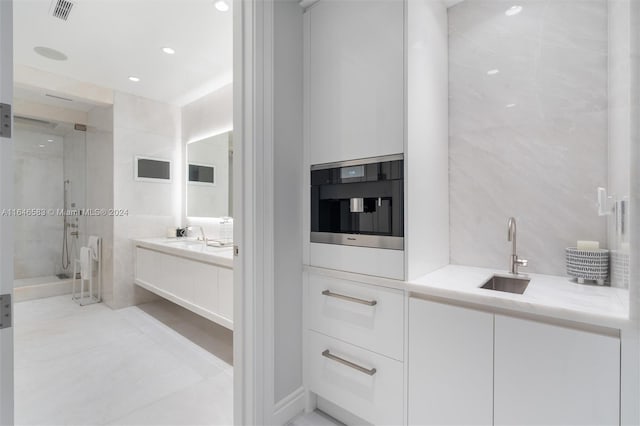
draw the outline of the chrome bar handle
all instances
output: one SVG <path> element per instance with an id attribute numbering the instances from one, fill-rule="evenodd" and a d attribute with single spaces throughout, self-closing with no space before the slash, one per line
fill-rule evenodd
<path id="1" fill-rule="evenodd" d="M 376 368 L 368 369 L 359 365 L 344 359 L 335 355 L 331 354 L 328 349 L 322 352 L 322 356 L 354 369 L 367 375 L 371 376 L 375 375 L 377 371 Z"/>
<path id="2" fill-rule="evenodd" d="M 372 301 L 357 298 L 336 293 L 334 293 L 327 289 L 327 290 L 322 291 L 322 294 L 326 296 L 331 297 L 337 298 L 343 300 L 352 302 L 369 306 L 375 306 L 378 302 L 375 300 L 370 300 Z"/>

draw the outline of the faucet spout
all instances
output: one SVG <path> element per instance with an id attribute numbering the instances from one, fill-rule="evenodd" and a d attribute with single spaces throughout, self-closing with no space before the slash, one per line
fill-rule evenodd
<path id="1" fill-rule="evenodd" d="M 199 228 L 201 234 L 201 238 L 205 247 L 205 249 L 208 244 L 208 240 L 205 233 L 204 229 L 202 226 L 198 226 L 188 225 L 186 229 L 191 230 L 195 228 Z"/>
<path id="2" fill-rule="evenodd" d="M 508 233 L 507 240 L 512 243 L 512 255 L 516 254 L 517 245 L 516 234 L 517 232 L 516 221 L 514 217 L 510 217 L 508 221 Z"/>
<path id="3" fill-rule="evenodd" d="M 514 217 L 510 217 L 508 221 L 508 231 L 507 240 L 512 243 L 512 252 L 510 258 L 510 271 L 512 274 L 517 275 L 519 266 L 528 267 L 528 260 L 524 259 L 520 259 L 517 254 L 517 232 L 516 221 Z"/>

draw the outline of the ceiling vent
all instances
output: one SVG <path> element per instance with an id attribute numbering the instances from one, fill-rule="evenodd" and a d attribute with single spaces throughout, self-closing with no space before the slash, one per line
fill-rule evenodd
<path id="1" fill-rule="evenodd" d="M 67 0 L 53 0 L 51 8 L 51 13 L 53 17 L 58 18 L 62 20 L 67 21 L 71 12 L 71 11 L 75 4 L 74 2 Z"/>

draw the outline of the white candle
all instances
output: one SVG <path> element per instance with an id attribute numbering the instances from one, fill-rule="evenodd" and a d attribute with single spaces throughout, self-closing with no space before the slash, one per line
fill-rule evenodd
<path id="1" fill-rule="evenodd" d="M 583 241 L 579 240 L 578 242 L 577 240 L 577 248 L 578 250 L 591 251 L 595 251 L 599 249 L 599 242 L 597 241 Z"/>

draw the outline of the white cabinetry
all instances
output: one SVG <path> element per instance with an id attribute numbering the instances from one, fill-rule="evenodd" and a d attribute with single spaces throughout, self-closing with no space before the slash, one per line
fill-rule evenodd
<path id="1" fill-rule="evenodd" d="M 400 425 L 404 423 L 404 291 L 339 279 L 314 273 L 308 273 L 305 307 L 307 325 L 306 350 L 307 386 L 310 391 L 368 422 L 383 425 Z"/>
<path id="2" fill-rule="evenodd" d="M 413 425 L 491 425 L 493 413 L 493 314 L 414 298 L 410 298 L 409 307 L 408 384 L 408 424 Z"/>
<path id="3" fill-rule="evenodd" d="M 558 325 L 490 313 L 411 297 L 409 302 L 408 343 L 408 424 L 426 425 L 463 424 L 507 426 L 516 425 L 619 425 L 620 395 L 620 339 L 614 330 L 587 331 L 570 324 Z"/>
<path id="4" fill-rule="evenodd" d="M 404 1 L 321 1 L 308 10 L 307 78 L 308 134 L 309 159 L 311 164 L 316 164 L 400 153 L 404 152 Z"/>
<path id="5" fill-rule="evenodd" d="M 404 295 L 402 291 L 342 280 L 311 274 L 309 278 L 308 311 L 309 328 L 361 347 L 365 347 L 402 362 L 404 336 L 397 331 L 403 329 Z"/>
<path id="6" fill-rule="evenodd" d="M 401 280 L 416 278 L 446 265 L 449 259 L 448 142 L 447 44 L 448 36 L 446 5 L 439 1 L 373 0 L 320 0 L 307 8 L 304 18 L 305 44 L 304 100 L 305 112 L 304 138 L 305 152 L 305 175 L 312 165 L 403 153 L 405 166 L 404 211 L 404 251 L 313 243 L 307 242 L 305 262 L 313 266 Z M 310 217 L 310 211 L 305 209 L 305 216 Z M 307 223 L 305 233 L 311 232 Z"/>
<path id="7" fill-rule="evenodd" d="M 610 336 L 522 319 L 495 315 L 495 425 L 619 425 L 620 395 L 620 341 L 618 337 Z"/>
<path id="8" fill-rule="evenodd" d="M 135 280 L 136 284 L 227 328 L 233 329 L 233 270 L 229 268 L 136 246 L 135 251 Z"/>

